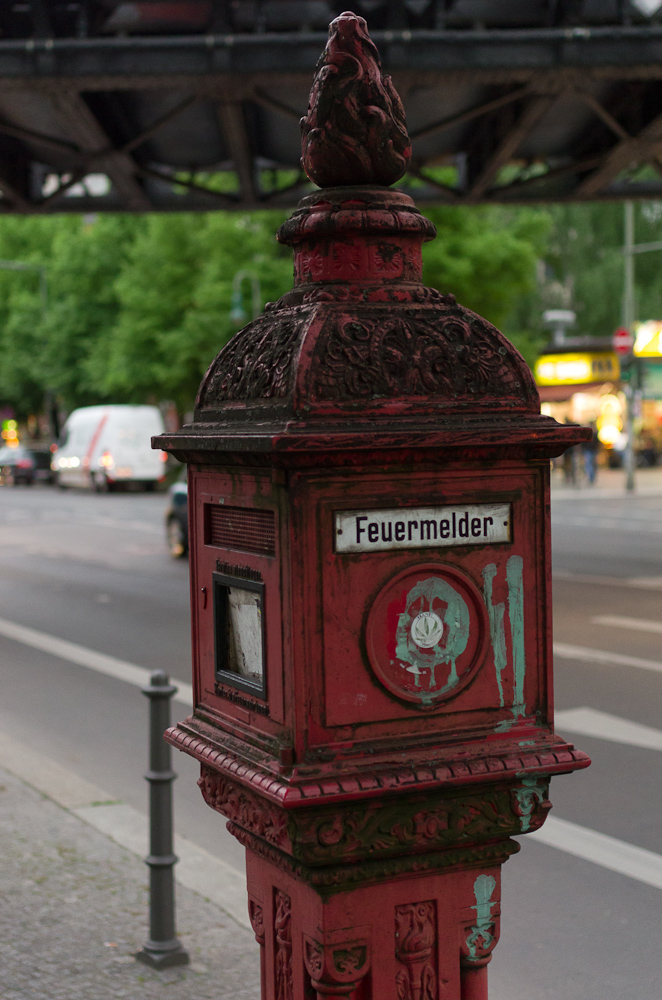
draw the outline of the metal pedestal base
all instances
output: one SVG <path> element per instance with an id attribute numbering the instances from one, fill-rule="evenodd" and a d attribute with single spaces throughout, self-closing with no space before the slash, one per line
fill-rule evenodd
<path id="1" fill-rule="evenodd" d="M 160 969 L 189 964 L 189 955 L 180 942 L 176 939 L 171 942 L 156 942 L 148 941 L 136 955 L 136 960 L 151 967 Z"/>

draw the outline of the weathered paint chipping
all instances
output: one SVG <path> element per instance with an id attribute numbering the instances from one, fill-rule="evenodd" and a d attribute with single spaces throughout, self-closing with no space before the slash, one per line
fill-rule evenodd
<path id="1" fill-rule="evenodd" d="M 492 901 L 492 896 L 496 887 L 496 879 L 492 876 L 481 874 L 476 879 L 474 883 L 474 893 L 477 904 L 471 908 L 476 911 L 476 920 L 466 941 L 469 959 L 474 961 L 479 957 L 477 953 L 480 944 L 481 950 L 487 950 L 494 939 L 491 929 L 493 925 L 491 912 L 496 903 Z"/>
<path id="2" fill-rule="evenodd" d="M 500 706 L 504 707 L 504 696 L 502 675 L 507 665 L 507 659 L 504 624 L 505 603 L 493 604 L 493 581 L 497 571 L 496 564 L 492 563 L 485 566 L 482 573 L 484 584 L 484 595 L 489 617 L 490 632 L 496 676 L 500 700 Z"/>
<path id="3" fill-rule="evenodd" d="M 437 696 L 453 688 L 458 682 L 456 662 L 466 648 L 469 637 L 470 616 L 468 607 L 461 595 L 447 582 L 436 577 L 431 577 L 415 585 L 407 595 L 405 611 L 399 617 L 396 638 L 395 655 L 401 662 L 411 664 L 406 669 L 414 674 L 417 688 L 420 686 L 420 676 L 423 670 L 430 669 L 428 691 L 420 691 L 421 702 L 425 703 L 430 700 L 429 690 L 435 686 L 435 668 L 442 664 L 450 664 L 450 672 L 445 686 L 433 693 Z M 420 596 L 426 599 L 428 608 L 432 609 L 435 598 L 447 605 L 443 612 L 444 634 L 447 638 L 444 649 L 438 644 L 433 647 L 434 658 L 422 655 L 411 638 L 411 625 L 414 617 L 410 609 Z"/>
<path id="4" fill-rule="evenodd" d="M 545 799 L 545 790 L 538 779 L 534 776 L 528 777 L 522 777 L 522 787 L 514 789 L 514 793 L 516 797 L 518 805 L 518 810 L 520 817 L 520 825 L 522 833 L 528 832 L 531 825 L 531 819 L 537 804 L 542 804 Z"/>
<path id="5" fill-rule="evenodd" d="M 509 558 L 506 565 L 506 575 L 508 587 L 508 607 L 510 622 L 513 662 L 514 684 L 514 698 L 512 710 L 514 718 L 525 715 L 525 705 L 524 688 L 526 667 L 524 626 L 523 567 L 523 558 L 516 555 Z"/>

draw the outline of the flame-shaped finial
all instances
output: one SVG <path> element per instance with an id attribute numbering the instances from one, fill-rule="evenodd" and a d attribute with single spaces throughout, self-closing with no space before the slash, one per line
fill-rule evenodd
<path id="1" fill-rule="evenodd" d="M 403 105 L 390 77 L 382 75 L 378 50 L 369 36 L 365 19 L 346 11 L 330 24 L 328 44 L 317 66 L 306 117 L 301 120 L 302 138 L 302 165 L 308 177 L 321 187 L 373 184 L 388 186 L 396 181 L 406 172 L 411 156 L 411 145 L 407 130 Z"/>

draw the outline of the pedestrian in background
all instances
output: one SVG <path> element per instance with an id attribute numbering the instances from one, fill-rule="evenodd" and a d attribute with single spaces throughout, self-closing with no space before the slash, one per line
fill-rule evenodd
<path id="1" fill-rule="evenodd" d="M 589 483 L 592 485 L 595 483 L 597 471 L 597 455 L 599 447 L 599 442 L 596 425 L 593 421 L 590 425 L 592 433 L 591 439 L 583 444 L 583 448 L 584 470 Z"/>
<path id="2" fill-rule="evenodd" d="M 577 481 L 577 471 L 578 455 L 577 457 L 578 445 L 566 450 L 563 455 L 563 464 L 564 480 L 567 485 L 575 485 Z M 573 422 L 567 416 L 564 423 L 570 424 Z"/>

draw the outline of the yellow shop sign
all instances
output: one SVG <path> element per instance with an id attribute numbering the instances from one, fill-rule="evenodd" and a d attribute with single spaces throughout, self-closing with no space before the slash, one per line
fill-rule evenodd
<path id="1" fill-rule="evenodd" d="M 658 321 L 650 321 L 639 324 L 635 329 L 635 337 L 634 354 L 638 357 L 653 357 L 658 358 L 662 356 L 662 322 Z"/>
<path id="2" fill-rule="evenodd" d="M 536 383 L 540 386 L 554 386 L 582 384 L 617 380 L 620 375 L 620 365 L 615 353 L 608 351 L 596 352 L 567 353 L 559 354 L 548 354 L 540 356 L 535 364 L 534 373 Z"/>

